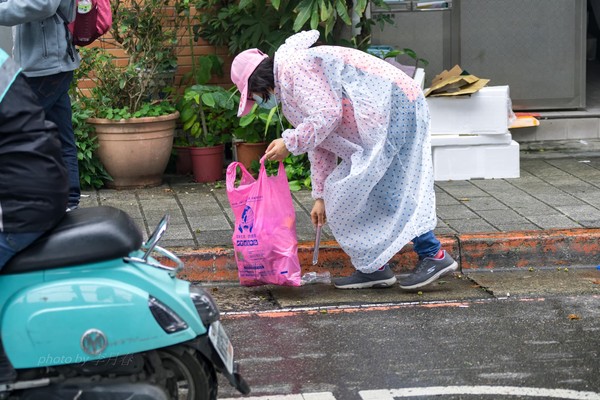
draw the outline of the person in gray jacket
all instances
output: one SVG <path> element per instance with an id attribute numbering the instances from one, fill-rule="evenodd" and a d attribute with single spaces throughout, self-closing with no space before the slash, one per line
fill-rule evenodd
<path id="1" fill-rule="evenodd" d="M 78 207 L 80 198 L 80 190 L 76 143 L 72 123 L 71 103 L 68 92 L 73 76 L 73 71 L 80 65 L 80 58 L 73 44 L 66 24 L 57 14 L 58 8 L 71 22 L 75 17 L 76 0 L 0 0 L 0 25 L 13 27 L 13 58 L 21 67 L 27 82 L 38 98 L 47 118 L 58 126 L 61 144 L 62 157 L 67 168 L 69 177 L 69 193 L 68 210 Z"/>

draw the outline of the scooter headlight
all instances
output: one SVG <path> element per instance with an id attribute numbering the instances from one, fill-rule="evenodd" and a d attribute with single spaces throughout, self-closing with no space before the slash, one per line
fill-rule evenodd
<path id="1" fill-rule="evenodd" d="M 220 314 L 217 305 L 213 298 L 208 292 L 201 288 L 192 286 L 190 288 L 190 297 L 201 319 L 205 326 L 208 326 L 212 323 L 220 319 Z"/>
<path id="2" fill-rule="evenodd" d="M 149 296 L 148 301 L 148 305 L 153 316 L 166 333 L 173 333 L 187 329 L 188 325 L 176 312 L 153 296 Z"/>

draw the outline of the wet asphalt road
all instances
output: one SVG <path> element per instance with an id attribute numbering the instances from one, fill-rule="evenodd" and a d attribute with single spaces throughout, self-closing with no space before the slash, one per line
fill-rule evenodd
<path id="1" fill-rule="evenodd" d="M 268 310 L 223 315 L 223 322 L 235 347 L 236 357 L 252 390 L 251 396 L 298 395 L 294 399 L 308 399 L 310 393 L 325 393 L 323 399 L 351 400 L 368 399 L 433 398 L 434 388 L 444 394 L 435 399 L 514 399 L 567 398 L 600 399 L 600 295 L 527 296 L 502 298 L 483 296 L 479 299 L 388 303 L 384 305 L 313 307 L 291 310 Z M 219 398 L 239 397 L 226 381 L 221 380 Z M 412 395 L 395 390 L 402 388 L 420 388 Z"/>

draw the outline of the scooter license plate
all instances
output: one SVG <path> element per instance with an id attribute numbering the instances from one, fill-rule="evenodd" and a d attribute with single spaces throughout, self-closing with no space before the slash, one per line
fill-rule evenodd
<path id="1" fill-rule="evenodd" d="M 224 364 L 228 372 L 231 374 L 233 373 L 233 368 L 234 352 L 233 347 L 220 321 L 215 321 L 210 325 L 208 333 L 210 340 Z"/>

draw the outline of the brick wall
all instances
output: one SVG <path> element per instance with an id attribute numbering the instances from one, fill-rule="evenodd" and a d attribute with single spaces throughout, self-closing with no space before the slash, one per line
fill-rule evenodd
<path id="1" fill-rule="evenodd" d="M 230 79 L 230 67 L 233 57 L 229 55 L 226 47 L 215 47 L 201 39 L 194 44 L 193 52 L 195 57 L 210 54 L 217 54 L 224 62 L 224 72 L 223 77 L 214 77 L 210 83 L 219 84 L 227 88 L 231 87 L 232 83 Z M 186 28 L 181 28 L 179 34 L 179 44 L 177 48 L 178 64 L 175 81 L 179 91 L 183 90 L 181 83 L 181 77 L 192 70 L 192 52 L 189 42 L 191 38 L 190 31 Z M 90 47 L 99 47 L 105 49 L 116 58 L 115 62 L 119 65 L 126 65 L 128 57 L 108 32 L 102 37 L 92 44 Z M 78 86 L 85 91 L 94 85 L 90 80 L 81 80 Z M 166 11 L 167 14 L 172 14 L 172 9 Z"/>

